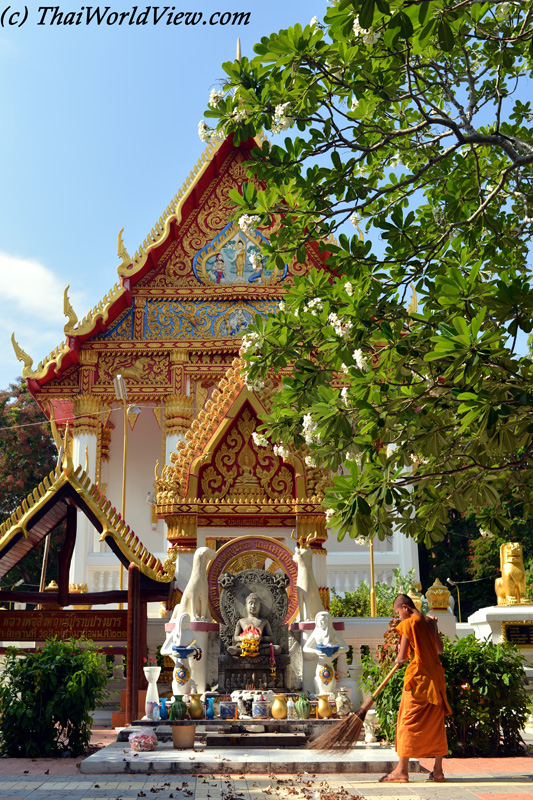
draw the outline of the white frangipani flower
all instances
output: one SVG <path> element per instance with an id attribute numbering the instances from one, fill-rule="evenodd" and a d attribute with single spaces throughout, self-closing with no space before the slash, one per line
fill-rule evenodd
<path id="1" fill-rule="evenodd" d="M 259 334 L 252 332 L 243 335 L 240 351 L 241 349 L 241 353 L 246 353 L 248 352 L 252 354 L 256 351 L 260 344 L 260 339 Z"/>
<path id="2" fill-rule="evenodd" d="M 273 121 L 271 128 L 273 134 L 277 134 L 291 127 L 294 123 L 294 118 L 289 114 L 290 104 L 291 103 L 287 102 L 276 106 L 274 114 Z"/>
<path id="3" fill-rule="evenodd" d="M 381 37 L 381 33 L 376 32 L 369 29 L 363 36 L 363 42 L 368 45 L 372 45 L 376 43 Z"/>
<path id="4" fill-rule="evenodd" d="M 278 304 L 278 310 L 284 312 L 286 309 L 286 304 L 284 301 L 280 301 Z"/>
<path id="5" fill-rule="evenodd" d="M 256 446 L 261 447 L 267 447 L 269 443 L 267 438 L 264 434 L 254 431 L 252 434 L 252 438 Z"/>
<path id="6" fill-rule="evenodd" d="M 260 221 L 260 217 L 256 215 L 252 215 L 244 214 L 239 219 L 239 226 L 241 230 L 245 233 L 251 228 L 256 228 Z"/>
<path id="7" fill-rule="evenodd" d="M 214 108 L 218 107 L 217 106 L 224 97 L 224 93 L 221 91 L 215 88 L 211 89 L 209 98 L 208 105 Z"/>
<path id="8" fill-rule="evenodd" d="M 354 292 L 354 290 L 353 285 L 349 282 L 347 281 L 344 285 L 344 289 L 346 292 L 348 296 L 352 297 Z"/>
<path id="9" fill-rule="evenodd" d="M 198 134 L 201 141 L 205 143 L 209 142 L 211 137 L 211 133 L 209 128 L 203 119 L 198 123 Z"/>
<path id="10" fill-rule="evenodd" d="M 344 320 L 338 315 L 334 312 L 330 312 L 328 316 L 328 323 L 332 326 L 334 330 L 337 335 L 343 338 L 347 338 L 349 335 L 353 326 L 352 322 L 348 320 Z"/>
<path id="11" fill-rule="evenodd" d="M 285 446 L 280 444 L 276 444 L 273 448 L 274 454 L 284 459 L 288 459 L 290 454 L 289 449 Z"/>
<path id="12" fill-rule="evenodd" d="M 353 212 L 350 216 L 349 220 L 351 224 L 355 227 L 357 227 L 361 221 L 361 217 L 355 212 Z"/>
<path id="13" fill-rule="evenodd" d="M 250 255 L 249 259 L 251 263 L 254 267 L 258 269 L 262 266 L 263 261 L 261 253 L 257 252 L 255 252 Z"/>
<path id="14" fill-rule="evenodd" d="M 335 514 L 336 513 L 334 509 L 328 508 L 325 513 L 326 521 L 327 522 L 331 521 L 330 520 Z"/>
<path id="15" fill-rule="evenodd" d="M 323 302 L 318 298 L 314 298 L 305 305 L 304 309 L 313 315 L 316 316 L 318 312 L 322 311 L 323 307 Z"/>
<path id="16" fill-rule="evenodd" d="M 237 123 L 243 122 L 247 117 L 247 113 L 245 109 L 241 106 L 240 106 L 233 112 L 232 117 L 233 121 Z"/>
<path id="17" fill-rule="evenodd" d="M 347 408 L 349 405 L 349 400 L 348 396 L 349 392 L 348 387 L 343 387 L 341 391 L 341 397 L 344 404 Z"/>
<path id="18" fill-rule="evenodd" d="M 387 444 L 385 451 L 387 459 L 391 458 L 394 455 L 396 447 L 392 444 Z"/>
<path id="19" fill-rule="evenodd" d="M 317 423 L 313 421 L 311 414 L 305 414 L 303 418 L 302 425 L 302 433 L 307 444 L 320 443 L 320 435 L 317 431 Z"/>
<path id="20" fill-rule="evenodd" d="M 348 374 L 349 370 L 349 367 L 345 363 L 341 363 L 341 365 L 340 369 L 343 373 Z"/>
<path id="21" fill-rule="evenodd" d="M 310 21 L 310 25 L 313 29 L 314 28 L 318 27 L 319 23 L 318 18 L 315 16 L 314 15 Z"/>
<path id="22" fill-rule="evenodd" d="M 312 455 L 309 455 L 305 456 L 305 462 L 306 466 L 313 468 L 317 467 L 316 466 L 316 462 L 313 456 Z"/>
<path id="23" fill-rule="evenodd" d="M 253 381 L 249 381 L 248 377 L 245 377 L 245 385 L 248 390 L 257 392 L 264 388 L 265 384 L 263 381 L 257 380 Z"/>
<path id="24" fill-rule="evenodd" d="M 351 111 L 355 111 L 358 108 L 359 104 L 359 100 L 355 97 L 353 97 L 350 105 L 350 109 Z"/>
<path id="25" fill-rule="evenodd" d="M 485 528 L 480 528 L 480 536 L 483 538 L 490 538 L 494 537 L 494 535 L 489 529 Z"/>
<path id="26" fill-rule="evenodd" d="M 357 367 L 362 371 L 368 371 L 368 362 L 366 358 L 361 349 L 356 349 L 353 353 L 353 357 Z"/>
<path id="27" fill-rule="evenodd" d="M 354 541 L 356 545 L 361 546 L 368 546 L 369 543 L 366 537 L 361 536 L 357 536 Z"/>

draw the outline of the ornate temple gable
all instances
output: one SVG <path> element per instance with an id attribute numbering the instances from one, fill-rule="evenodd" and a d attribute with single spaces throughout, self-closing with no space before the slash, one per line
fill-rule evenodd
<path id="1" fill-rule="evenodd" d="M 33 395 L 45 411 L 49 400 L 55 405 L 59 399 L 79 393 L 100 395 L 104 407 L 114 401 L 113 378 L 119 371 L 126 376 L 136 402 L 145 399 L 158 402 L 167 396 L 185 391 L 186 384 L 195 382 L 194 391 L 199 402 L 209 384 L 220 380 L 227 366 L 227 359 L 237 356 L 241 336 L 257 314 L 264 317 L 277 311 L 278 302 L 295 276 L 323 263 L 315 245 L 308 246 L 308 264 L 291 263 L 283 270 L 265 270 L 260 255 L 262 245 L 274 228 L 242 231 L 231 219 L 232 207 L 228 197 L 231 188 L 239 190 L 248 176 L 244 164 L 256 142 L 252 139 L 236 147 L 230 137 L 219 146 L 208 148 L 133 258 L 129 257 L 119 234 L 119 282 L 81 322 L 73 310 L 66 290 L 64 301 L 66 340 L 34 369 L 32 359 L 14 342 L 17 355 L 24 363 L 23 374 Z M 175 352 L 181 347 L 187 347 L 186 363 L 178 370 L 173 367 Z M 176 375 L 181 374 L 181 386 Z"/>
<path id="2" fill-rule="evenodd" d="M 148 551 L 105 496 L 91 481 L 80 465 L 75 469 L 67 457 L 62 466 L 51 472 L 27 497 L 8 519 L 0 525 L 0 579 L 66 517 L 67 503 L 73 503 L 89 517 L 101 535 L 101 540 L 105 539 L 126 567 L 131 563 L 136 563 L 143 575 L 157 582 L 169 583 L 174 577 L 176 553 L 163 564 Z"/>
<path id="3" fill-rule="evenodd" d="M 199 525 L 238 524 L 236 514 L 248 524 L 292 525 L 296 515 L 323 514 L 321 503 L 330 475 L 324 471 L 304 466 L 305 453 L 291 449 L 287 460 L 277 456 L 271 447 L 257 446 L 252 437 L 262 415 L 268 413 L 276 386 L 270 378 L 260 391 L 251 391 L 244 384 L 241 360 L 236 359 L 185 435 L 185 440 L 178 443 L 177 452 L 171 455 L 171 464 L 164 467 L 161 476 L 156 475 L 157 505 L 159 515 L 167 518 L 173 515 L 197 515 Z"/>

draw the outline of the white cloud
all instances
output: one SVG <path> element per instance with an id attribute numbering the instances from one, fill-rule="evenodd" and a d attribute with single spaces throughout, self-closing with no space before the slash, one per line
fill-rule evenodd
<path id="1" fill-rule="evenodd" d="M 0 283 L 4 299 L 13 303 L 22 311 L 42 320 L 56 321 L 62 318 L 62 299 L 64 287 L 53 272 L 36 260 L 11 255 L 0 251 Z"/>
<path id="2" fill-rule="evenodd" d="M 63 296 L 65 284 L 54 272 L 36 260 L 16 256 L 0 251 L 0 387 L 5 387 L 21 373 L 22 365 L 17 361 L 10 342 L 11 332 L 15 331 L 15 337 L 20 345 L 34 360 L 34 366 L 65 339 L 63 328 L 66 321 L 63 311 Z M 69 292 L 73 306 L 80 317 L 85 313 L 82 296 L 75 292 Z"/>

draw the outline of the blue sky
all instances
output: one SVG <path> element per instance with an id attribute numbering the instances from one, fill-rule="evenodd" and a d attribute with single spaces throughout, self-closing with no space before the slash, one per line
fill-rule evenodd
<path id="1" fill-rule="evenodd" d="M 206 20 L 215 12 L 250 11 L 248 26 L 170 26 L 40 25 L 39 2 L 30 4 L 28 19 L 22 27 L 0 28 L 0 95 L 2 111 L 0 134 L 0 388 L 6 388 L 21 372 L 10 343 L 11 331 L 36 364 L 64 339 L 63 290 L 68 283 L 72 305 L 80 318 L 96 304 L 117 280 L 117 232 L 124 226 L 124 243 L 132 256 L 181 185 L 205 147 L 196 134 L 211 88 L 222 75 L 221 62 L 235 58 L 237 36 L 241 38 L 243 55 L 251 55 L 254 43 L 269 33 L 297 22 L 308 23 L 312 16 L 325 14 L 326 0 L 271 0 L 267 4 L 254 0 L 178 1 L 174 11 L 202 11 Z M 122 0 L 107 0 L 99 8 L 122 12 L 133 7 Z M 71 0 L 58 7 L 62 13 L 81 10 L 82 5 Z M 25 7 L 15 1 L 12 10 Z"/>

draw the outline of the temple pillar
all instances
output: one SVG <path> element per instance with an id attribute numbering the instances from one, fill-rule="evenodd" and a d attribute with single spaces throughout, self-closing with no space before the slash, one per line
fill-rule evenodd
<path id="1" fill-rule="evenodd" d="M 324 544 L 327 539 L 327 533 L 325 515 L 320 514 L 318 515 L 297 515 L 297 523 L 296 532 L 297 538 L 301 540 L 310 539 L 309 545 L 313 553 L 313 572 L 319 591 L 324 608 L 328 611 L 330 604 L 330 594 L 327 579 L 327 551 Z"/>
<path id="2" fill-rule="evenodd" d="M 183 591 L 189 580 L 192 570 L 192 565 L 194 554 L 197 548 L 197 516 L 192 514 L 190 515 L 169 515 L 164 518 L 167 526 L 167 539 L 169 543 L 169 547 L 177 547 L 176 573 L 180 575 L 179 588 Z"/>
<path id="3" fill-rule="evenodd" d="M 164 401 L 164 410 L 163 433 L 165 440 L 165 463 L 170 463 L 170 455 L 175 452 L 178 442 L 184 439 L 185 433 L 190 426 L 193 414 L 193 397 L 181 394 L 175 394 L 177 395 L 167 396 Z"/>
<path id="4" fill-rule="evenodd" d="M 100 401 L 96 396 L 85 394 L 80 394 L 74 397 L 73 412 L 73 440 L 72 459 L 75 467 L 81 465 L 84 471 L 88 460 L 88 476 L 94 483 L 96 472 L 97 446 L 98 434 L 100 426 Z M 87 584 L 87 555 L 94 550 L 94 540 L 97 533 L 84 514 L 78 511 L 76 546 L 71 564 L 69 579 L 70 583 Z"/>

